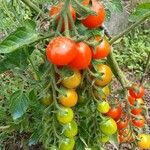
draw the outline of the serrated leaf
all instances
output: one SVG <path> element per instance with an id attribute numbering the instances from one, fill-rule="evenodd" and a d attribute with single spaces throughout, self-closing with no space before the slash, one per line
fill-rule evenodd
<path id="1" fill-rule="evenodd" d="M 148 15 L 150 16 L 150 3 L 143 3 L 141 4 L 136 7 L 134 12 L 130 15 L 128 20 L 131 22 L 135 22 L 139 20 Z"/>
<path id="2" fill-rule="evenodd" d="M 33 21 L 30 22 L 28 19 L 25 24 L 26 25 L 25 27 L 21 27 L 17 29 L 17 30 L 13 32 L 5 39 L 0 43 L 0 53 L 10 53 L 16 50 L 20 49 L 25 46 L 27 46 L 34 42 L 38 39 L 38 35 L 39 35 L 35 28 L 35 25 Z"/>
<path id="3" fill-rule="evenodd" d="M 22 116 L 26 111 L 29 105 L 29 100 L 27 96 L 25 96 L 27 95 L 21 92 L 23 91 L 18 90 L 20 91 L 17 91 L 14 93 L 13 94 L 11 97 L 10 102 L 10 110 L 14 121 L 15 120 L 19 118 L 22 117 Z"/>

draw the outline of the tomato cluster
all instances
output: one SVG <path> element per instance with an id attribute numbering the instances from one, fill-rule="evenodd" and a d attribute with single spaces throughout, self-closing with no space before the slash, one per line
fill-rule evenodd
<path id="1" fill-rule="evenodd" d="M 135 140 L 135 134 L 131 127 L 136 128 L 142 128 L 145 124 L 145 120 L 142 108 L 144 104 L 142 97 L 144 94 L 144 90 L 140 85 L 136 84 L 129 88 L 129 94 L 128 101 L 131 111 L 131 112 L 126 113 L 124 109 L 125 108 L 119 100 L 110 97 L 110 92 L 111 82 L 113 75 L 112 71 L 107 62 L 107 57 L 111 50 L 111 46 L 107 40 L 98 34 L 99 35 L 92 34 L 92 36 L 85 39 L 79 40 L 67 35 L 67 31 L 71 29 L 77 18 L 81 14 L 77 14 L 75 9 L 70 5 L 68 5 L 68 10 L 72 18 L 68 23 L 68 27 L 66 30 L 66 21 L 64 18 L 64 11 L 63 6 L 66 5 L 62 2 L 55 5 L 57 6 L 52 6 L 49 13 L 51 17 L 54 17 L 56 22 L 60 28 L 59 34 L 52 38 L 47 46 L 46 51 L 46 55 L 48 60 L 51 65 L 58 69 L 54 74 L 55 76 L 56 83 L 53 87 L 57 91 L 53 95 L 54 100 L 57 109 L 56 112 L 56 116 L 58 123 L 63 127 L 61 137 L 58 145 L 60 150 L 73 150 L 75 146 L 76 142 L 76 138 L 80 134 L 80 117 L 76 113 L 76 109 L 78 106 L 81 107 L 79 104 L 86 100 L 91 101 L 91 102 L 87 104 L 94 104 L 97 117 L 98 127 L 98 141 L 103 144 L 109 141 L 110 137 L 116 133 L 117 133 L 118 142 L 130 142 Z M 101 26 L 104 21 L 105 17 L 105 10 L 103 5 L 97 0 L 83 0 L 82 4 L 84 7 L 87 6 L 93 10 L 97 14 L 93 15 L 89 15 L 80 19 L 79 22 L 85 26 L 89 30 L 97 28 Z M 147 141 L 149 141 L 149 135 L 145 134 L 140 134 L 139 137 L 138 144 L 140 148 L 149 148 L 150 146 Z M 52 104 L 52 99 L 49 95 L 42 99 L 42 102 L 47 106 Z M 68 75 L 59 73 L 65 68 L 73 73 Z M 85 98 L 86 91 L 88 93 Z M 90 42 L 95 44 L 90 44 Z"/>

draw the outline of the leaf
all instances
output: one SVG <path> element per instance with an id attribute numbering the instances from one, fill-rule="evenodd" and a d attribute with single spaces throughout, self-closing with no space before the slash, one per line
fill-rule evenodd
<path id="1" fill-rule="evenodd" d="M 22 93 L 22 91 L 20 90 L 18 91 L 17 91 L 14 93 L 13 94 L 11 97 L 10 102 L 10 110 L 14 121 L 15 120 L 19 118 L 22 117 L 22 116 L 26 111 L 29 105 L 29 100 L 27 96 L 25 95 L 27 94 Z"/>
<path id="2" fill-rule="evenodd" d="M 11 53 L 5 54 L 4 58 L 0 61 L 0 74 L 10 69 L 12 69 L 18 67 L 24 69 L 28 66 L 28 62 L 27 57 L 23 49 L 18 49 L 20 50 L 17 50 Z M 30 50 L 29 53 L 29 54 L 33 54 L 32 53 L 34 49 L 32 46 L 29 50 Z"/>
<path id="3" fill-rule="evenodd" d="M 128 20 L 131 22 L 135 22 L 139 20 L 148 15 L 150 16 L 150 3 L 143 3 L 141 4 L 136 7 L 134 12 L 130 15 Z"/>
<path id="4" fill-rule="evenodd" d="M 123 10 L 123 8 L 121 0 L 103 0 L 107 11 L 109 10 L 111 12 L 122 12 Z"/>
<path id="5" fill-rule="evenodd" d="M 117 137 L 117 133 L 113 134 L 110 138 L 110 141 L 109 142 L 118 150 L 119 145 Z"/>
<path id="6" fill-rule="evenodd" d="M 23 27 L 19 27 L 16 31 L 12 32 L 9 36 L 0 43 L 0 53 L 10 53 L 19 49 L 20 49 L 25 46 L 29 45 L 34 42 L 38 39 L 38 35 L 39 35 L 37 31 L 35 29 L 35 25 L 33 21 L 26 20 L 25 22 L 25 26 Z"/>

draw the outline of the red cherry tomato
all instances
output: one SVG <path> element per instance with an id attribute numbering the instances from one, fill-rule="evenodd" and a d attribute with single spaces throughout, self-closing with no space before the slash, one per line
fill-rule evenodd
<path id="1" fill-rule="evenodd" d="M 72 61 L 75 57 L 77 53 L 76 49 L 76 45 L 74 41 L 68 38 L 59 36 L 59 37 L 54 38 L 49 44 L 47 47 L 46 52 L 47 57 L 49 61 L 56 65 L 66 65 Z"/>
<path id="2" fill-rule="evenodd" d="M 131 110 L 131 113 L 135 115 L 139 115 L 142 111 L 142 109 L 140 108 L 135 108 Z"/>
<path id="3" fill-rule="evenodd" d="M 92 52 L 93 56 L 91 56 L 95 59 L 101 59 L 107 57 L 110 52 L 111 48 L 111 47 L 107 40 L 103 39 L 102 40 L 98 46 L 97 45 L 95 52 L 93 48 Z M 101 37 L 100 39 L 100 36 L 97 36 L 96 39 L 98 41 L 100 41 Z"/>
<path id="4" fill-rule="evenodd" d="M 83 25 L 90 29 L 96 28 L 101 26 L 104 21 L 105 17 L 105 10 L 103 5 L 101 4 L 103 3 L 101 3 L 96 0 L 91 0 L 92 2 L 92 7 L 91 9 L 96 12 L 96 15 L 90 15 L 86 17 L 88 18 L 86 18 L 81 21 Z M 85 4 L 87 5 L 86 1 Z"/>
<path id="5" fill-rule="evenodd" d="M 119 130 L 121 130 L 125 128 L 126 126 L 127 128 L 128 122 L 127 116 L 126 118 L 122 119 L 121 119 L 117 122 L 117 126 Z"/>
<path id="6" fill-rule="evenodd" d="M 133 84 L 129 89 L 129 91 L 130 95 L 134 98 L 141 98 L 144 94 L 144 88 L 141 86 L 137 84 Z"/>
<path id="7" fill-rule="evenodd" d="M 107 116 L 111 117 L 112 118 L 116 121 L 119 120 L 122 114 L 122 109 L 120 105 L 118 106 L 117 106 L 110 108 L 110 109 L 107 114 Z"/>
<path id="8" fill-rule="evenodd" d="M 140 115 L 136 118 L 134 118 L 133 117 L 132 122 L 134 126 L 139 128 L 143 127 L 145 123 L 145 119 L 144 116 Z"/>
<path id="9" fill-rule="evenodd" d="M 91 50 L 89 46 L 83 42 L 79 42 L 81 43 L 77 43 L 76 47 L 77 51 L 77 55 L 76 56 L 73 60 L 69 65 L 72 69 L 73 68 L 78 69 L 78 70 L 87 68 L 90 64 L 92 55 Z"/>

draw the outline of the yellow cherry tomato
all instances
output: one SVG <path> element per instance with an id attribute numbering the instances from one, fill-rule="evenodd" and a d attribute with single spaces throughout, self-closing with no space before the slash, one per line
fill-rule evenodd
<path id="1" fill-rule="evenodd" d="M 63 86 L 70 89 L 71 88 L 72 89 L 77 87 L 77 85 L 78 87 L 81 82 L 81 73 L 77 70 L 73 70 L 74 73 L 72 73 L 74 74 L 68 77 L 65 77 L 62 82 Z"/>
<path id="2" fill-rule="evenodd" d="M 99 73 L 102 74 L 101 79 L 97 79 L 95 83 L 97 84 L 95 85 L 101 86 L 102 86 L 102 87 L 107 85 L 109 82 L 110 84 L 110 82 L 112 79 L 112 72 L 109 66 L 102 64 L 98 64 L 97 67 Z"/>
<path id="3" fill-rule="evenodd" d="M 72 107 L 76 105 L 78 98 L 78 96 L 75 90 L 73 89 L 66 89 L 65 92 L 66 95 L 59 95 L 59 101 L 63 106 L 68 107 Z"/>
<path id="4" fill-rule="evenodd" d="M 96 90 L 95 89 L 94 94 L 97 99 L 101 99 L 105 100 L 110 94 L 110 90 L 108 86 L 104 86 L 106 87 L 103 87 L 101 92 L 99 92 Z"/>
<path id="5" fill-rule="evenodd" d="M 42 104 L 46 105 L 47 106 L 51 105 L 53 101 L 52 98 L 53 97 L 49 94 L 46 95 L 46 96 L 41 99 Z"/>
<path id="6" fill-rule="evenodd" d="M 150 135 L 146 134 L 142 134 L 138 135 L 139 140 L 138 143 L 138 147 L 142 149 L 149 149 L 150 147 Z"/>

